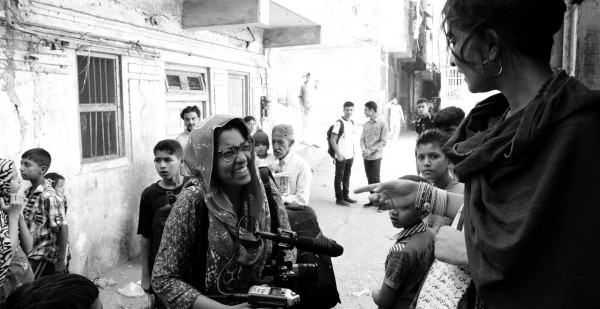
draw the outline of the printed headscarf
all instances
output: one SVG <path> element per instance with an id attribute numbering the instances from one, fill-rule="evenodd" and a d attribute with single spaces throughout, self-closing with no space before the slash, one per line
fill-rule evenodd
<path id="1" fill-rule="evenodd" d="M 15 170 L 14 162 L 12 160 L 4 159 L 0 158 L 0 197 L 4 198 L 5 203 L 9 202 L 10 186 L 11 176 Z"/>
<path id="2" fill-rule="evenodd" d="M 13 255 L 12 250 L 12 246 L 9 233 L 8 218 L 4 211 L 0 209 L 0 286 L 2 286 Z M 0 196 L 3 198 L 5 203 L 9 203 L 10 183 L 11 176 L 15 170 L 13 161 L 0 158 Z"/>
<path id="3" fill-rule="evenodd" d="M 231 122 L 236 123 L 244 139 L 251 139 L 250 133 L 243 119 L 227 115 L 213 115 L 202 121 L 199 127 L 191 132 L 189 142 L 184 157 L 184 161 L 190 169 L 193 176 L 197 178 L 204 196 L 205 203 L 213 219 L 209 227 L 208 236 L 209 242 L 221 257 L 230 257 L 234 249 L 235 240 L 238 234 L 237 227 L 239 218 L 235 211 L 233 206 L 223 191 L 218 182 L 213 180 L 213 164 L 216 144 L 215 137 L 215 131 Z M 250 183 L 245 186 L 247 209 L 246 215 L 253 217 L 256 221 L 254 228 L 263 231 L 269 231 L 270 225 L 270 214 L 263 186 L 261 182 L 255 164 L 255 154 L 253 151 L 248 161 L 248 167 L 251 177 Z M 241 246 L 236 261 L 242 265 L 254 265 L 261 257 L 265 257 L 263 252 L 271 250 L 271 243 L 262 239 L 257 239 L 247 227 L 241 226 L 239 231 Z"/>

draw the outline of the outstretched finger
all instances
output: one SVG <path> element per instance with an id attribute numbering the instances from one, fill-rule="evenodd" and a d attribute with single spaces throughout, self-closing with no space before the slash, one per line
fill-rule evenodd
<path id="1" fill-rule="evenodd" d="M 355 189 L 354 192 L 356 194 L 361 193 L 374 191 L 379 185 L 379 183 L 375 184 L 372 184 L 365 186 L 360 187 Z"/>

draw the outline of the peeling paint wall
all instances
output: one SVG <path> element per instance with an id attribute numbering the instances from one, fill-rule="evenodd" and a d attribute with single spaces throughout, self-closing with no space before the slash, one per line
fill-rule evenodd
<path id="1" fill-rule="evenodd" d="M 139 197 L 144 188 L 159 179 L 154 169 L 152 149 L 159 140 L 167 138 L 165 63 L 208 68 L 211 73 L 219 72 L 226 80 L 209 81 L 209 98 L 216 111 L 228 111 L 226 75 L 229 71 L 248 75 L 251 111 L 259 111 L 260 97 L 265 92 L 264 63 L 261 30 L 249 28 L 227 31 L 208 31 L 192 32 L 181 29 L 181 1 L 85 0 L 72 1 L 46 0 L 34 1 L 12 0 L 10 10 L 0 10 L 0 85 L 0 156 L 20 161 L 20 156 L 27 148 L 42 147 L 49 151 L 53 158 L 50 170 L 65 175 L 69 209 L 68 218 L 72 252 L 71 271 L 93 276 L 139 253 L 137 230 Z M 92 52 L 117 56 L 120 67 L 123 137 L 124 156 L 114 159 L 95 162 L 82 161 L 77 56 Z M 8 19 L 12 19 L 11 27 L 7 27 Z"/>

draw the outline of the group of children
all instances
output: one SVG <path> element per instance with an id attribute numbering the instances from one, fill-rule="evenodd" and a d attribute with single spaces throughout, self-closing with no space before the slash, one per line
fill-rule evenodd
<path id="1" fill-rule="evenodd" d="M 416 204 L 409 207 L 389 210 L 390 219 L 394 227 L 402 229 L 394 238 L 394 243 L 386 258 L 384 279 L 381 289 L 372 292 L 373 301 L 381 308 L 411 308 L 419 292 L 421 285 L 428 273 L 430 267 L 434 260 L 434 240 L 435 234 L 440 227 L 449 225 L 453 222 L 448 218 L 428 213 L 426 209 L 419 209 Z M 458 107 L 448 107 L 440 111 L 433 120 L 429 119 L 433 124 L 434 128 L 427 128 L 420 132 L 417 138 L 415 153 L 418 176 L 414 175 L 408 175 L 400 178 L 420 182 L 424 182 L 453 193 L 464 194 L 464 184 L 460 183 L 455 177 L 452 166 L 444 152 L 443 147 L 464 118 L 466 114 Z M 427 112 L 427 118 L 431 117 Z"/>
<path id="2" fill-rule="evenodd" d="M 22 154 L 19 171 L 12 160 L 0 159 L 0 202 L 2 209 L 0 216 L 0 304 L 8 308 L 28 308 L 28 304 L 33 308 L 37 300 L 30 297 L 24 303 L 22 298 L 28 295 L 22 291 L 30 289 L 34 285 L 38 285 L 41 277 L 53 277 L 42 280 L 53 287 L 56 283 L 54 275 L 68 275 L 68 228 L 66 216 L 67 208 L 67 200 L 64 193 L 65 178 L 58 173 L 47 173 L 51 163 L 51 155 L 43 148 L 33 148 Z M 25 197 L 19 194 L 22 179 L 30 182 L 30 187 L 24 191 Z"/>

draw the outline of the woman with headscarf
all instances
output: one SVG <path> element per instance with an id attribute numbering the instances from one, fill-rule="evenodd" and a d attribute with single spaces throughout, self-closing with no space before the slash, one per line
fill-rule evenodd
<path id="1" fill-rule="evenodd" d="M 31 251 L 33 241 L 25 222 L 22 213 L 24 197 L 17 195 L 21 183 L 14 165 L 13 161 L 5 159 L 0 159 L 0 205 L 2 209 L 0 212 L 0 304 L 4 302 L 5 298 L 15 289 L 19 286 L 24 283 L 33 281 L 33 274 L 27 258 L 27 253 Z"/>
<path id="2" fill-rule="evenodd" d="M 448 230 L 439 240 L 449 245 L 442 251 L 436 242 L 436 257 L 456 265 L 467 265 L 477 293 L 484 303 L 494 308 L 597 308 L 600 297 L 600 248 L 597 244 L 600 240 L 600 177 L 600 92 L 590 90 L 578 79 L 570 76 L 563 70 L 551 71 L 550 61 L 554 35 L 562 26 L 566 6 L 563 0 L 448 0 L 444 8 L 445 28 L 452 54 L 451 61 L 463 73 L 470 92 L 484 92 L 496 90 L 500 92 L 477 104 L 444 147 L 460 181 L 465 183 L 464 199 L 441 191 L 422 184 L 399 180 L 363 188 L 358 191 L 375 190 L 370 199 L 386 208 L 397 207 L 411 203 L 434 208 L 434 212 L 454 217 L 462 203 L 464 227 L 461 232 Z"/>
<path id="3" fill-rule="evenodd" d="M 226 115 L 214 115 L 203 121 L 199 128 L 191 132 L 189 145 L 184 160 L 191 169 L 199 184 L 184 189 L 178 198 L 167 221 L 153 271 L 152 284 L 155 291 L 169 308 L 220 308 L 225 306 L 207 297 L 211 295 L 226 295 L 234 293 L 247 293 L 250 286 L 258 282 L 265 264 L 272 251 L 272 242 L 253 236 L 254 231 L 271 231 L 271 220 L 277 220 L 282 229 L 290 230 L 289 221 L 280 197 L 274 196 L 278 205 L 277 218 L 271 217 L 265 192 L 256 167 L 253 141 L 242 119 Z M 287 251 L 286 259 L 295 261 L 295 253 Z M 245 303 L 236 305 L 240 308 L 249 306 Z"/>

